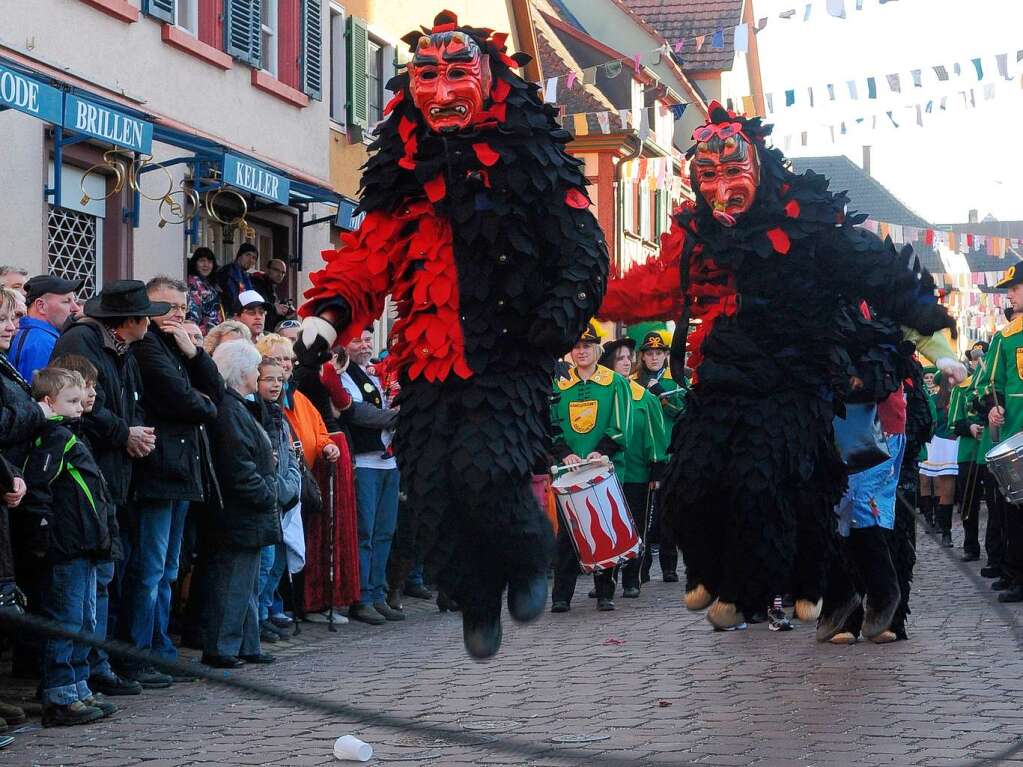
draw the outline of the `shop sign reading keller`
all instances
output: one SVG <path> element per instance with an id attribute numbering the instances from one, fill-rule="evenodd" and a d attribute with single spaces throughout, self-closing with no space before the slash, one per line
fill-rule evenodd
<path id="1" fill-rule="evenodd" d="M 272 172 L 264 167 L 253 162 L 229 153 L 225 153 L 223 161 L 223 182 L 231 186 L 284 205 L 288 205 L 290 192 L 290 180 L 283 176 Z"/>
<path id="2" fill-rule="evenodd" d="M 55 125 L 60 125 L 62 121 L 61 107 L 62 95 L 60 90 L 16 71 L 0 65 L 0 109 L 11 108 L 38 118 Z"/>
<path id="3" fill-rule="evenodd" d="M 66 98 L 64 114 L 64 129 L 90 136 L 115 145 L 143 154 L 150 155 L 152 149 L 153 127 L 151 123 L 128 115 L 102 104 L 69 94 Z"/>

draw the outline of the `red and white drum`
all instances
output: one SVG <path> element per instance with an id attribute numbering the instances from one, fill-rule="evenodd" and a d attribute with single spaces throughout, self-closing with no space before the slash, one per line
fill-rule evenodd
<path id="1" fill-rule="evenodd" d="M 639 556 L 641 551 L 641 539 L 627 505 L 613 465 L 601 462 L 557 475 L 564 467 L 555 467 L 555 479 L 552 486 L 563 523 L 566 524 L 578 556 L 582 571 L 587 573 L 609 569 Z"/>

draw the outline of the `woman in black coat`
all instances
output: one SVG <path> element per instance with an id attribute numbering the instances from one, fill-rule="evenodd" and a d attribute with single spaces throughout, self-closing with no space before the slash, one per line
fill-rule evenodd
<path id="1" fill-rule="evenodd" d="M 16 299 L 14 292 L 0 287 L 0 461 L 5 461 L 0 470 L 0 569 L 0 610 L 4 603 L 13 601 L 14 589 L 13 585 L 15 565 L 11 544 L 7 509 L 18 506 L 25 493 L 25 485 L 14 467 L 22 465 L 30 442 L 45 422 L 43 411 L 31 397 L 29 385 L 7 359 L 6 354 L 18 325 L 14 316 Z M 25 531 L 28 536 L 33 531 Z"/>
<path id="2" fill-rule="evenodd" d="M 258 390 L 258 367 L 262 356 L 249 341 L 232 341 L 218 347 L 212 356 L 228 388 L 218 407 L 217 421 L 212 431 L 213 462 L 223 501 L 223 508 L 211 522 L 212 554 L 210 565 L 210 589 L 205 628 L 203 663 L 218 668 L 235 668 L 245 663 L 271 663 L 274 657 L 260 652 L 258 610 L 255 587 L 258 580 L 261 548 L 281 541 L 278 511 L 275 460 L 272 444 L 261 422 L 258 402 L 245 399 Z"/>

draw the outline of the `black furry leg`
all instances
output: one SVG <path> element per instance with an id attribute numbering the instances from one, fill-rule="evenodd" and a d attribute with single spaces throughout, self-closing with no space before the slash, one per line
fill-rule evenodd
<path id="1" fill-rule="evenodd" d="M 895 509 L 894 528 L 887 536 L 891 557 L 897 576 L 900 593 L 900 601 L 891 621 L 891 629 L 899 639 L 907 640 L 906 619 L 910 613 L 909 600 L 916 558 L 915 544 L 916 540 L 916 527 L 911 498 L 907 498 L 900 488 L 900 493 L 897 497 Z"/>
<path id="2" fill-rule="evenodd" d="M 888 532 L 877 526 L 865 528 L 855 528 L 850 531 L 849 542 L 849 552 L 865 591 L 863 634 L 872 640 L 890 627 L 901 598 L 898 579 L 887 543 Z"/>

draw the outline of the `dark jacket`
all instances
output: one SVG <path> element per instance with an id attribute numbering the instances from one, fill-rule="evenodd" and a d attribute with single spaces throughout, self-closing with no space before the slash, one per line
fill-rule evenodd
<path id="1" fill-rule="evenodd" d="M 218 408 L 216 425 L 212 430 L 214 464 L 223 499 L 223 508 L 210 523 L 217 544 L 240 548 L 256 548 L 280 542 L 281 536 L 277 497 L 277 483 L 272 444 L 260 420 L 259 403 L 249 403 L 232 389 L 228 389 Z"/>
<path id="2" fill-rule="evenodd" d="M 235 260 L 219 268 L 215 276 L 215 280 L 221 291 L 221 299 L 225 316 L 232 317 L 236 315 L 240 309 L 238 297 L 242 291 L 253 289 L 250 275 L 241 268 Z"/>
<path id="3" fill-rule="evenodd" d="M 37 543 L 50 562 L 63 562 L 78 558 L 107 559 L 111 556 L 112 539 L 108 521 L 112 516 L 113 505 L 102 474 L 86 442 L 75 433 L 81 427 L 80 423 L 56 417 L 46 422 L 33 444 L 24 467 L 24 478 L 28 489 L 18 512 L 37 520 Z"/>
<path id="4" fill-rule="evenodd" d="M 45 416 L 36 402 L 31 398 L 29 386 L 3 354 L 0 352 L 0 452 L 15 466 L 22 465 L 31 441 L 45 422 Z"/>
<path id="5" fill-rule="evenodd" d="M 381 391 L 365 371 L 353 361 L 348 367 L 346 373 L 352 379 L 362 396 L 362 401 L 353 401 L 352 406 L 341 414 L 340 420 L 344 422 L 352 443 L 352 450 L 355 455 L 369 453 L 383 454 L 385 450 L 382 439 L 382 429 L 393 428 L 398 414 L 392 409 L 384 410 Z"/>
<path id="6" fill-rule="evenodd" d="M 140 400 L 142 393 L 142 382 L 138 365 L 130 349 L 122 354 L 117 351 L 110 331 L 95 319 L 85 317 L 68 326 L 58 340 L 53 353 L 54 357 L 69 354 L 82 355 L 98 369 L 97 394 L 94 409 L 83 417 L 83 431 L 93 448 L 95 457 L 107 482 L 113 502 L 119 506 L 127 503 L 132 477 L 132 459 L 126 451 L 130 427 L 144 425 Z"/>
<path id="7" fill-rule="evenodd" d="M 215 478 L 206 430 L 216 422 L 217 406 L 226 390 L 216 365 L 201 347 L 194 358 L 188 359 L 177 345 L 172 336 L 161 331 L 154 323 L 144 338 L 131 348 L 139 366 L 144 390 L 142 401 L 146 425 L 154 427 L 156 432 L 156 447 L 150 454 L 136 463 L 136 471 L 144 480 L 135 484 L 136 498 L 199 501 L 206 499 L 206 490 Z"/>

